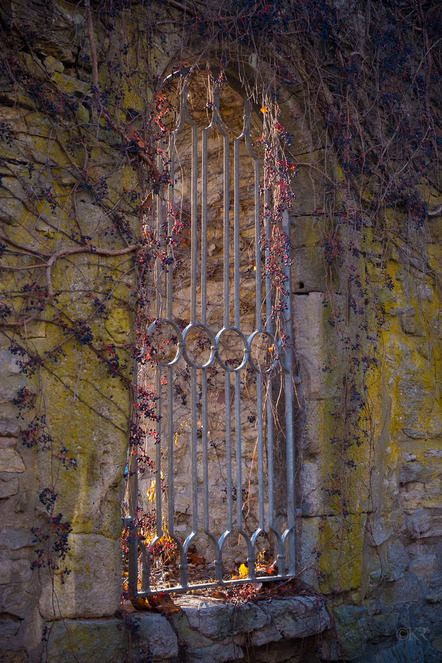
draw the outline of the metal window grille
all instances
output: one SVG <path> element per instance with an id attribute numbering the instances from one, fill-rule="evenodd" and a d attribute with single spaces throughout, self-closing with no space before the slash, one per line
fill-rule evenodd
<path id="1" fill-rule="evenodd" d="M 151 459 L 152 469 L 139 476 L 136 457 L 129 459 L 129 595 L 144 595 L 157 591 L 182 591 L 216 585 L 269 580 L 268 569 L 274 559 L 272 580 L 295 575 L 295 471 L 293 425 L 293 392 L 290 295 L 286 294 L 278 324 L 274 324 L 275 293 L 268 268 L 272 218 L 266 213 L 273 200 L 264 169 L 265 148 L 255 148 L 251 137 L 252 105 L 235 91 L 235 103 L 229 107 L 230 117 L 242 118 L 242 130 L 230 129 L 222 118 L 225 83 L 215 83 L 209 93 L 200 80 L 186 76 L 179 83 L 177 122 L 164 141 L 170 168 L 170 183 L 167 193 L 158 195 L 145 225 L 157 243 L 158 249 L 150 285 L 150 323 L 144 333 L 152 360 L 139 370 L 138 380 L 156 391 L 156 421 L 145 426 L 145 452 Z M 175 575 L 158 572 L 155 551 L 164 556 L 164 541 L 176 551 Z M 140 530 L 140 506 L 153 514 L 154 533 Z M 193 95 L 203 92 L 210 100 L 198 114 L 188 108 Z M 192 559 L 202 549 L 206 571 L 194 577 Z M 286 283 L 290 283 L 289 260 L 284 267 Z M 284 215 L 285 232 L 289 235 L 288 218 Z M 234 573 L 243 560 L 242 574 Z"/>

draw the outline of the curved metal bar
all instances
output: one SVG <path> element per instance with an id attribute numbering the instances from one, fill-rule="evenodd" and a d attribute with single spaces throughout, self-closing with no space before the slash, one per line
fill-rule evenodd
<path id="1" fill-rule="evenodd" d="M 240 329 L 234 326 L 225 326 L 217 333 L 215 338 L 216 342 L 215 346 L 216 350 L 216 357 L 219 363 L 223 369 L 229 373 L 237 373 L 242 370 L 246 364 L 248 360 L 249 356 L 249 350 L 247 344 L 247 338 Z M 239 366 L 233 368 L 229 366 L 221 359 L 219 351 L 219 346 L 222 335 L 228 331 L 233 331 L 237 333 L 240 337 L 244 345 L 243 358 Z"/>
<path id="2" fill-rule="evenodd" d="M 187 363 L 194 368 L 201 369 L 205 369 L 212 365 L 215 359 L 216 353 L 216 338 L 211 330 L 205 325 L 201 323 L 191 323 L 183 330 L 183 340 L 184 344 L 183 355 Z M 211 344 L 211 349 L 209 359 L 203 364 L 199 364 L 191 360 L 188 354 L 186 343 L 187 337 L 192 329 L 199 329 L 197 328 L 204 330 L 210 338 Z"/>
<path id="3" fill-rule="evenodd" d="M 272 340 L 275 345 L 277 345 L 274 335 L 270 332 L 266 330 L 255 330 L 249 337 L 247 342 L 249 351 L 249 362 L 257 373 L 259 373 L 263 375 L 271 373 L 277 365 L 279 357 L 279 353 L 276 353 L 271 366 L 267 369 L 263 370 L 258 367 L 253 360 L 252 355 L 252 343 L 255 337 L 259 334 L 268 336 Z"/>
<path id="4" fill-rule="evenodd" d="M 156 326 L 161 323 L 165 323 L 170 325 L 176 332 L 179 338 L 177 345 L 177 352 L 173 360 L 169 362 L 164 362 L 158 359 L 158 364 L 162 366 L 172 366 L 178 362 L 181 357 L 183 353 L 184 347 L 183 337 L 180 329 L 178 325 L 172 320 L 165 318 L 155 320 L 155 321 L 151 323 L 146 331 L 146 336 L 151 336 Z"/>
<path id="5" fill-rule="evenodd" d="M 282 541 L 282 537 L 278 531 L 274 527 L 270 526 L 269 529 L 270 533 L 274 536 L 275 539 L 277 552 L 276 553 L 276 560 L 279 574 L 285 575 L 286 557 L 284 547 L 284 542 Z"/>

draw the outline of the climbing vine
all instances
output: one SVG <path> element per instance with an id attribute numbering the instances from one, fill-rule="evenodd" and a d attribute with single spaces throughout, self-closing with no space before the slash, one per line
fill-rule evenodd
<path id="1" fill-rule="evenodd" d="M 291 245 L 280 224 L 285 210 L 297 218 L 297 187 L 302 175 L 314 181 L 321 192 L 308 214 L 318 219 L 322 235 L 319 248 L 326 276 L 323 300 L 334 348 L 321 370 L 337 384 L 329 443 L 335 457 L 323 491 L 344 522 L 332 544 L 339 548 L 350 509 L 348 487 L 373 445 L 369 377 L 379 363 L 380 334 L 385 318 L 385 303 L 396 282 L 388 264 L 395 249 L 424 275 L 435 275 L 427 251 L 430 218 L 439 214 L 435 176 L 442 133 L 438 114 L 440 25 L 437 3 L 402 0 L 358 3 L 354 10 L 328 0 L 184 2 L 173 0 L 146 2 L 87 0 L 74 8 L 72 43 L 58 43 L 48 26 L 2 12 L 1 99 L 0 136 L 1 258 L 0 331 L 26 385 L 18 389 L 13 401 L 25 423 L 22 446 L 48 459 L 47 483 L 37 489 L 42 521 L 31 528 L 36 544 L 33 568 L 47 567 L 65 578 L 69 571 L 64 565 L 73 524 L 61 511 L 63 472 L 76 473 L 76 453 L 68 441 L 55 436 L 45 391 L 61 384 L 71 405 L 78 401 L 129 439 L 129 450 L 141 467 L 155 468 L 141 448 L 145 431 L 139 419 L 155 421 L 156 392 L 134 385 L 136 366 L 156 359 L 143 331 L 149 303 L 145 282 L 157 259 L 166 266 L 170 257 L 163 244 L 179 244 L 183 220 L 176 217 L 172 234 L 163 239 L 141 231 L 148 206 L 169 184 L 169 165 L 164 150 L 168 106 L 162 83 L 167 76 L 177 77 L 190 68 L 214 67 L 234 74 L 264 119 L 260 149 L 265 151 L 266 178 L 272 190 L 272 203 L 263 212 L 273 228 L 270 238 L 263 235 L 261 249 L 267 252 L 266 272 L 278 294 L 274 318 L 284 314 L 282 299 L 288 288 L 283 265 L 290 261 Z M 128 432 L 121 411 L 114 417 L 73 378 L 72 356 L 94 363 L 132 399 L 134 415 Z M 338 587 L 318 567 L 318 580 L 324 591 Z M 308 126 L 311 139 L 303 153 L 296 142 Z M 62 11 L 55 2 L 46 7 L 59 21 Z M 137 325 L 138 338 L 125 328 Z M 42 342 L 41 324 L 50 331 Z M 55 57 L 46 47 L 53 40 Z"/>

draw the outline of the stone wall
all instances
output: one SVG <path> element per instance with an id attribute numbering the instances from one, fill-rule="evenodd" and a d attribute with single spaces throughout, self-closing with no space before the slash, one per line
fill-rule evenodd
<path id="1" fill-rule="evenodd" d="M 0 660 L 10 663 L 34 662 L 64 658 L 88 662 L 110 650 L 122 661 L 130 642 L 115 626 L 121 586 L 120 513 L 129 435 L 132 359 L 127 345 L 134 340 L 134 308 L 139 286 L 133 260 L 140 236 L 138 203 L 155 180 L 131 140 L 131 116 L 144 113 L 151 93 L 147 85 L 149 64 L 159 77 L 179 50 L 180 34 L 155 32 L 141 5 L 134 3 L 131 11 L 110 18 L 117 34 L 126 31 L 128 47 L 124 57 L 107 24 L 93 12 L 99 66 L 95 73 L 85 11 L 61 0 L 46 3 L 11 0 L 0 8 L 5 34 L 18 44 L 12 52 L 5 39 L 0 84 L 1 163 L 0 215 L 2 252 L 0 370 Z M 292 212 L 294 334 L 301 383 L 296 394 L 300 407 L 297 421 L 299 505 L 299 569 L 302 579 L 326 598 L 336 627 L 312 643 L 311 659 L 367 661 L 438 661 L 442 648 L 437 619 L 440 597 L 437 549 L 440 526 L 438 503 L 440 419 L 437 397 L 438 297 L 434 276 L 437 269 L 440 196 L 432 184 L 421 192 L 431 213 L 426 230 L 380 247 L 373 219 L 365 221 L 362 247 L 350 230 L 342 230 L 341 244 L 359 249 L 347 264 L 330 263 L 329 228 L 336 218 L 324 207 L 324 173 L 342 185 L 345 176 L 326 148 L 322 130 L 314 128 L 314 109 L 297 114 L 304 102 L 301 89 L 287 95 L 282 111 L 284 123 L 294 135 L 293 157 L 300 163 L 294 185 L 297 197 Z M 369 303 L 377 322 L 360 332 L 361 356 L 377 358 L 368 372 L 357 376 L 366 386 L 367 439 L 344 452 L 333 442 L 346 367 L 353 354 L 343 342 L 335 314 L 344 311 L 353 267 L 364 277 L 360 287 L 375 283 L 376 300 Z M 212 631 L 182 636 L 190 654 L 185 660 L 203 660 L 216 647 L 216 660 L 242 660 L 251 641 L 256 661 L 302 660 L 302 643 L 290 641 L 323 632 L 328 623 L 321 602 L 321 624 L 315 628 L 316 615 L 308 613 L 309 629 L 302 631 L 299 616 L 283 618 L 289 644 L 263 650 L 265 643 L 283 640 L 278 603 L 249 611 L 259 613 L 258 624 L 229 627 L 222 637 Z M 141 629 L 158 660 L 172 660 L 184 646 L 166 625 L 169 652 L 157 650 L 153 634 L 163 616 L 143 617 Z M 394 232 L 407 226 L 403 211 L 385 209 L 383 220 Z M 94 73 L 103 87 L 120 91 L 118 98 L 94 100 Z M 212 619 L 232 623 L 232 607 Z M 361 316 L 343 326 L 355 335 Z M 337 201 L 346 205 L 345 186 L 338 187 Z M 196 612 L 183 612 L 195 631 Z M 80 632 L 85 644 L 73 655 Z M 60 559 L 68 532 L 69 550 Z"/>
<path id="2" fill-rule="evenodd" d="M 65 651 L 68 661 L 108 662 L 124 660 L 125 653 L 131 647 L 134 660 L 150 660 L 156 663 L 174 663 L 180 660 L 191 662 L 227 662 L 253 660 L 264 663 L 293 662 L 315 660 L 315 645 L 323 632 L 330 628 L 330 617 L 320 597 L 298 597 L 232 605 L 227 605 L 216 599 L 203 599 L 193 596 L 177 598 L 175 611 L 167 616 L 160 614 L 126 614 L 125 619 L 73 620 L 51 624 L 52 629 L 47 648 L 47 660 L 51 662 L 59 659 L 61 649 Z M 70 651 L 66 648 L 66 627 L 71 634 L 72 644 Z"/>

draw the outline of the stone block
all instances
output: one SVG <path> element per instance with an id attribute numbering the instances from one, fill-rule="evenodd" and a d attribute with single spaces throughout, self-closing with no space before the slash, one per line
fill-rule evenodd
<path id="1" fill-rule="evenodd" d="M 390 613 L 384 611 L 380 614 L 373 615 L 370 619 L 369 623 L 370 637 L 376 640 L 381 640 L 390 637 L 396 633 L 398 622 L 398 612 L 394 611 Z"/>
<path id="2" fill-rule="evenodd" d="M 10 448 L 14 448 L 17 446 L 18 440 L 16 437 L 0 437 L 0 449 Z"/>
<path id="3" fill-rule="evenodd" d="M 12 496 L 18 494 L 19 483 L 17 477 L 11 477 L 8 473 L 0 474 L 0 499 L 4 499 Z"/>
<path id="4" fill-rule="evenodd" d="M 283 636 L 273 623 L 271 623 L 260 630 L 253 633 L 250 639 L 250 644 L 255 647 L 260 647 L 268 643 L 277 642 L 281 640 Z"/>
<path id="5" fill-rule="evenodd" d="M 64 663 L 111 663 L 124 660 L 125 647 L 125 636 L 121 621 L 117 619 L 101 620 L 82 620 L 66 620 L 45 624 L 48 629 L 46 659 L 48 663 L 59 663 L 62 659 Z"/>
<path id="6" fill-rule="evenodd" d="M 432 576 L 437 570 L 438 566 L 438 556 L 434 553 L 427 553 L 419 551 L 413 558 L 410 564 L 409 568 L 412 573 L 418 577 L 422 577 L 423 578 Z"/>
<path id="7" fill-rule="evenodd" d="M 3 403 L 0 408 L 0 437 L 14 437 L 18 438 L 26 427 L 26 423 L 22 420 L 17 418 L 17 408 L 11 403 Z"/>
<path id="8" fill-rule="evenodd" d="M 212 645 L 202 649 L 196 649 L 186 652 L 186 663 L 214 663 L 215 661 L 218 663 L 223 663 L 227 661 L 244 660 L 244 653 L 241 647 L 232 642 L 226 642 Z"/>
<path id="9" fill-rule="evenodd" d="M 296 196 L 293 207 L 293 213 L 300 215 L 310 215 L 313 211 L 323 206 L 323 187 L 319 183 L 319 172 L 316 168 L 316 163 L 321 163 L 323 156 L 322 150 L 311 153 L 302 155 L 302 164 L 299 168 L 299 171 L 293 185 Z M 315 163 L 315 167 L 312 168 L 310 164 Z"/>
<path id="10" fill-rule="evenodd" d="M 385 543 L 382 547 L 380 552 L 382 572 L 382 578 L 388 581 L 394 581 L 399 579 L 403 576 L 409 565 L 409 559 L 404 547 L 399 540 L 395 540 Z"/>
<path id="11" fill-rule="evenodd" d="M 442 510 L 438 509 L 428 509 L 420 508 L 405 517 L 406 526 L 409 536 L 413 539 L 419 539 L 429 537 L 436 537 L 442 535 Z"/>
<path id="12" fill-rule="evenodd" d="M 0 449 L 0 472 L 13 473 L 23 473 L 26 469 L 22 459 L 20 455 L 16 450 L 9 448 Z"/>
<path id="13" fill-rule="evenodd" d="M 23 651 L 15 651 L 3 649 L 0 649 L 0 663 L 28 663 L 29 659 L 27 654 Z"/>
<path id="14" fill-rule="evenodd" d="M 179 598 L 176 602 L 182 609 L 191 628 L 195 630 L 200 634 L 212 640 L 220 640 L 237 633 L 249 632 L 261 628 L 270 622 L 269 616 L 256 605 L 252 604 L 235 606 L 207 598 L 203 600 L 199 597 L 188 596 Z"/>
<path id="15" fill-rule="evenodd" d="M 296 355 L 300 365 L 300 373 L 304 397 L 308 399 L 322 399 L 335 396 L 336 388 L 331 374 L 323 371 L 329 356 L 336 359 L 336 347 L 331 336 L 327 322 L 328 314 L 323 305 L 323 297 L 321 292 L 311 292 L 311 294 L 294 296 L 293 309 Z"/>
<path id="16" fill-rule="evenodd" d="M 233 615 L 233 633 L 249 633 L 261 629 L 270 623 L 270 617 L 266 612 L 262 610 L 259 603 L 257 604 L 249 603 L 251 604 L 237 605 Z"/>
<path id="17" fill-rule="evenodd" d="M 323 243 L 324 229 L 324 221 L 322 216 L 302 216 L 291 218 L 291 240 L 293 248 L 308 247 L 315 247 Z"/>
<path id="18" fill-rule="evenodd" d="M 27 619 L 32 611 L 36 600 L 36 596 L 39 592 L 38 581 L 37 575 L 34 573 L 31 577 L 31 581 L 20 582 L 19 578 L 16 578 L 14 583 L 2 585 L 0 587 L 0 612 L 7 612 L 16 616 L 22 619 Z M 41 632 L 38 637 L 41 638 Z"/>
<path id="19" fill-rule="evenodd" d="M 337 632 L 340 644 L 344 654 L 343 658 L 346 660 L 351 660 L 363 654 L 364 652 L 369 632 L 368 616 L 367 609 L 361 606 L 347 605 L 346 604 L 333 607 L 333 612 L 335 619 Z"/>
<path id="20" fill-rule="evenodd" d="M 290 642 L 279 642 L 276 644 L 271 644 L 258 649 L 253 652 L 254 657 L 253 660 L 257 663 L 301 663 L 306 661 L 307 659 L 303 657 L 305 653 L 300 645 L 298 643 L 289 641 Z"/>
<path id="21" fill-rule="evenodd" d="M 426 483 L 431 477 L 432 472 L 431 468 L 424 465 L 416 461 L 411 461 L 401 466 L 399 476 L 399 482 L 403 484 L 411 482 L 421 482 Z"/>
<path id="22" fill-rule="evenodd" d="M 417 316 L 414 308 L 410 308 L 403 311 L 398 312 L 401 326 L 403 332 L 407 334 L 411 335 L 424 336 L 422 325 Z"/>
<path id="23" fill-rule="evenodd" d="M 0 547 L 4 547 L 14 551 L 25 547 L 29 547 L 33 546 L 34 537 L 29 528 L 18 528 L 11 526 L 3 527 L 0 531 Z"/>
<path id="24" fill-rule="evenodd" d="M 307 294 L 311 292 L 318 292 L 323 293 L 326 289 L 326 275 L 325 262 L 323 258 L 323 250 L 313 246 L 292 249 L 292 256 L 291 281 L 291 292 L 297 294 Z"/>
<path id="25" fill-rule="evenodd" d="M 385 584 L 382 589 L 382 595 L 385 607 L 394 607 L 408 604 L 422 600 L 422 586 L 418 579 L 411 573 L 408 573 L 396 581 Z"/>
<path id="26" fill-rule="evenodd" d="M 156 614 L 137 616 L 140 625 L 137 631 L 141 640 L 147 643 L 152 654 L 154 660 L 160 660 L 174 657 L 178 655 L 178 646 L 177 637 L 170 624 L 164 615 Z"/>
<path id="27" fill-rule="evenodd" d="M 184 611 L 181 610 L 179 613 L 175 613 L 170 616 L 171 622 L 176 633 L 179 634 L 180 642 L 185 644 L 186 650 L 191 651 L 207 648 L 213 644 L 212 640 L 201 633 L 196 629 L 191 627 Z"/>
<path id="28" fill-rule="evenodd" d="M 108 539 L 103 536 L 91 534 L 71 534 L 69 538 L 70 550 L 66 559 L 66 566 L 72 571 L 64 580 L 63 585 L 56 576 L 54 589 L 50 577 L 43 578 L 42 572 L 43 587 L 39 605 L 41 613 L 45 619 L 102 617 L 112 615 L 118 607 L 120 602 L 121 553 L 120 542 Z M 53 600 L 55 590 L 57 601 Z"/>
<path id="29" fill-rule="evenodd" d="M 322 632 L 330 627 L 330 618 L 322 601 L 316 597 L 297 597 L 288 599 L 282 599 L 275 601 L 264 601 L 260 603 L 261 609 L 270 617 L 271 627 L 265 627 L 265 634 L 269 641 L 284 639 L 304 638 Z M 251 636 L 252 645 L 259 646 L 263 644 L 263 634 L 258 631 Z"/>
<path id="30" fill-rule="evenodd" d="M 30 565 L 30 561 L 27 559 L 18 559 L 2 558 L 0 561 L 0 567 L 1 571 L 0 576 L 0 585 L 5 585 L 21 583 L 31 580 L 32 572 Z"/>
<path id="31" fill-rule="evenodd" d="M 0 613 L 0 642 L 6 643 L 14 638 L 17 634 L 20 628 L 21 620 L 15 615 L 5 612 Z"/>
<path id="32" fill-rule="evenodd" d="M 300 480 L 303 492 L 302 503 L 302 516 L 317 516 L 322 514 L 323 500 L 324 493 L 321 489 L 323 484 L 322 479 L 321 464 L 318 462 L 306 462 L 302 463 Z"/>

